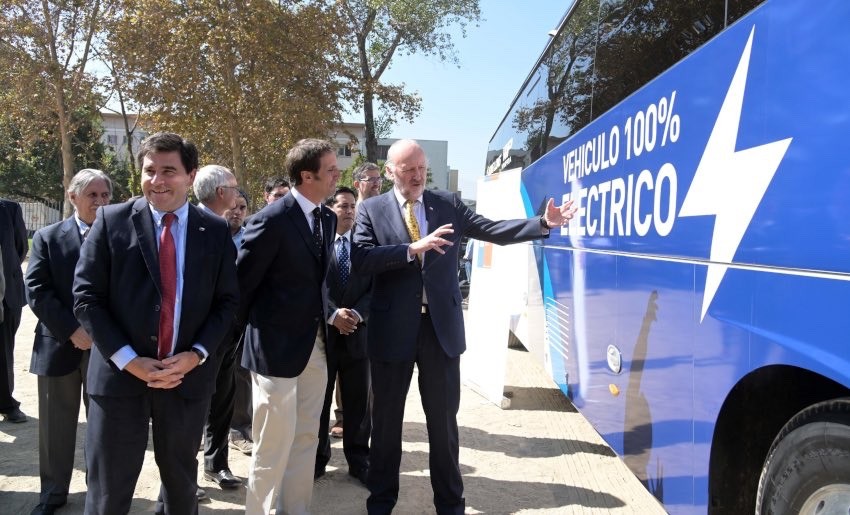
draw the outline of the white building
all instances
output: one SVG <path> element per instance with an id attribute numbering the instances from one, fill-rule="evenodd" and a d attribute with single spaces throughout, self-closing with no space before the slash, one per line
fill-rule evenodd
<path id="1" fill-rule="evenodd" d="M 428 189 L 440 189 L 455 192 L 459 191 L 457 170 L 451 170 L 448 164 L 448 142 L 443 140 L 418 140 L 429 161 L 431 180 L 428 184 Z M 337 144 L 338 165 L 340 169 L 349 168 L 356 158 L 358 153 L 365 155 L 365 125 L 361 123 L 344 123 L 328 135 L 330 140 Z M 107 111 L 101 111 L 104 130 L 101 141 L 112 149 L 119 160 L 127 160 L 127 138 L 123 119 L 120 114 Z M 399 139 L 396 138 L 378 138 L 378 160 L 385 160 L 390 145 Z M 137 152 L 141 141 L 149 134 L 140 127 L 136 127 L 133 133 L 133 156 Z M 136 114 L 127 114 L 128 125 L 132 131 L 136 121 Z"/>
<path id="2" fill-rule="evenodd" d="M 110 147 L 116 155 L 119 160 L 124 161 L 128 160 L 127 138 L 124 119 L 120 114 L 109 111 L 101 111 L 103 127 L 103 134 L 101 138 L 101 142 Z M 149 134 L 140 127 L 135 127 L 136 121 L 136 114 L 129 113 L 127 116 L 127 125 L 132 132 L 132 157 L 138 151 L 141 141 Z"/>
<path id="3" fill-rule="evenodd" d="M 448 162 L 448 142 L 443 140 L 430 140 L 416 139 L 423 149 L 429 162 L 431 177 L 431 181 L 428 185 L 429 189 L 439 189 L 458 192 L 457 171 L 451 171 Z M 365 125 L 361 123 L 342 123 L 338 129 L 329 135 L 331 140 L 337 143 L 338 149 L 337 155 L 339 169 L 347 169 L 356 158 L 358 153 L 365 155 Z M 378 160 L 385 160 L 390 145 L 398 140 L 398 138 L 378 138 Z"/>

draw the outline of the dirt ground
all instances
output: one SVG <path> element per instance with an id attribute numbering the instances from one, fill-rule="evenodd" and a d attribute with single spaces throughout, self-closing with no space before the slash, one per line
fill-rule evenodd
<path id="1" fill-rule="evenodd" d="M 652 514 L 665 512 L 583 418 L 578 414 L 526 351 L 510 349 L 507 386 L 512 395 L 511 409 L 502 410 L 466 387 L 463 391 L 459 416 L 460 434 L 460 464 L 464 479 L 467 513 L 505 514 L 618 513 Z M 15 397 L 22 402 L 21 408 L 30 418 L 23 424 L 0 423 L 0 514 L 27 514 L 38 502 L 37 396 L 35 376 L 28 371 L 35 318 L 26 307 L 17 338 L 15 367 L 16 381 Z M 406 409 L 400 495 L 396 514 L 434 514 L 428 468 L 428 448 L 425 422 L 414 377 Z M 339 440 L 333 441 L 333 457 L 325 477 L 316 482 L 312 509 L 314 514 L 363 514 L 368 491 L 348 475 Z M 244 512 L 244 489 L 224 491 L 201 478 L 200 483 L 211 498 L 200 505 L 200 513 L 235 514 Z M 130 513 L 151 513 L 160 483 L 150 445 Z M 85 495 L 84 465 L 82 456 L 85 416 L 81 414 L 78 436 L 78 454 L 68 503 L 59 513 L 82 514 Z M 232 450 L 230 461 L 232 472 L 243 479 L 247 476 L 250 458 Z"/>

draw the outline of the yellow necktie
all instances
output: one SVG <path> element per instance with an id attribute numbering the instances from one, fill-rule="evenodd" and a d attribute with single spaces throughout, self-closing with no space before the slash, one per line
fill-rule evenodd
<path id="1" fill-rule="evenodd" d="M 412 242 L 415 242 L 421 239 L 419 224 L 413 211 L 414 202 L 410 201 L 405 201 L 405 223 Z"/>

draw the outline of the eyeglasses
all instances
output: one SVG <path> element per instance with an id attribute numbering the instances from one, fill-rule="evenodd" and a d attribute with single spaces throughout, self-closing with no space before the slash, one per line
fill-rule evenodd
<path id="1" fill-rule="evenodd" d="M 233 186 L 221 185 L 223 186 L 218 186 L 219 188 L 228 189 L 234 189 L 238 190 L 240 188 L 237 186 Z"/>
<path id="2" fill-rule="evenodd" d="M 375 177 L 365 177 L 361 179 L 360 178 L 360 182 L 377 183 L 381 183 L 383 182 L 383 178 L 379 176 Z"/>

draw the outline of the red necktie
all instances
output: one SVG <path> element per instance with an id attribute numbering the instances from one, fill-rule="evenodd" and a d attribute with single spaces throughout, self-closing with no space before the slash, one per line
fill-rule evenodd
<path id="1" fill-rule="evenodd" d="M 174 319 L 177 282 L 176 263 L 176 250 L 170 228 L 178 217 L 173 213 L 166 213 L 162 219 L 163 228 L 160 237 L 159 260 L 162 298 L 159 325 L 158 352 L 158 359 L 165 359 L 172 349 Z"/>

